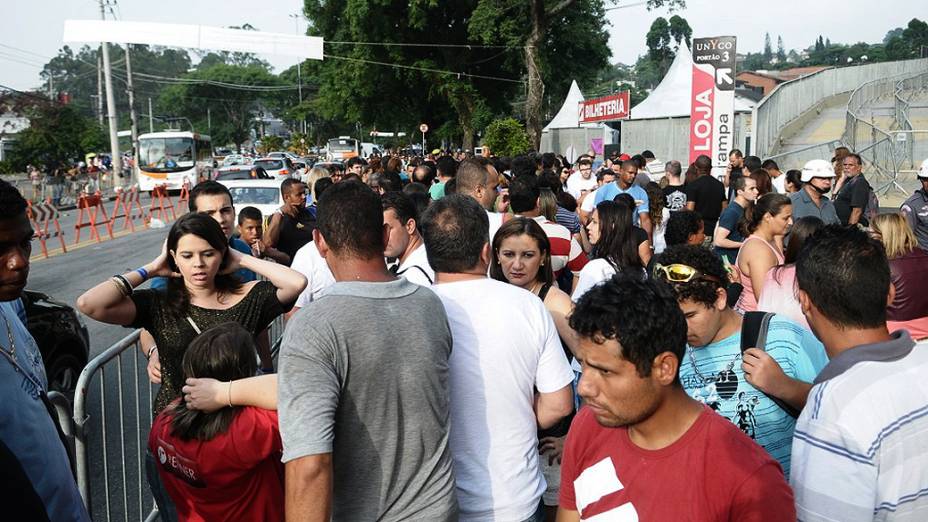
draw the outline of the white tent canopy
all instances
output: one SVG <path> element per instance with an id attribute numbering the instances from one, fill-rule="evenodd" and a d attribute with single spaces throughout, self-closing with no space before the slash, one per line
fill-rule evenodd
<path id="1" fill-rule="evenodd" d="M 689 117 L 691 112 L 692 70 L 693 62 L 691 52 L 685 42 L 681 42 L 672 65 L 658 86 L 653 89 L 649 96 L 631 109 L 630 116 L 631 120 L 676 117 Z M 735 95 L 735 112 L 751 111 L 754 105 L 754 101 Z"/>
<path id="2" fill-rule="evenodd" d="M 580 113 L 579 106 L 585 99 L 576 81 L 574 80 L 564 101 L 559 111 L 547 126 L 544 127 L 543 131 L 548 131 L 553 129 L 578 128 L 597 128 L 603 125 L 600 123 L 579 123 L 579 117 Z"/>

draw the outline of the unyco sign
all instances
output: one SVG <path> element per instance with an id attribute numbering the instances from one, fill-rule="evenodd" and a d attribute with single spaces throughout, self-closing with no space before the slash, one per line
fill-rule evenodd
<path id="1" fill-rule="evenodd" d="M 708 155 L 712 160 L 713 166 L 725 166 L 728 162 L 728 153 L 734 145 L 734 82 L 736 58 L 736 38 L 732 36 L 715 37 L 694 39 L 693 52 L 693 73 L 690 128 L 691 133 L 689 161 L 692 163 L 699 155 Z"/>
<path id="2" fill-rule="evenodd" d="M 579 103 L 579 123 L 585 123 L 603 121 L 609 121 L 628 118 L 629 114 L 629 91 L 624 91 L 613 95 L 584 101 Z"/>

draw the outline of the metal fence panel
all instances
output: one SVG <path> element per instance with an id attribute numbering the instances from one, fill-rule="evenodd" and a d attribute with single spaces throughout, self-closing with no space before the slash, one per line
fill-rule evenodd
<path id="1" fill-rule="evenodd" d="M 144 467 L 145 450 L 151 425 L 154 387 L 149 383 L 146 370 L 147 361 L 140 352 L 139 338 L 140 330 L 136 330 L 91 360 L 81 373 L 75 393 L 74 414 L 75 452 L 78 487 L 88 509 L 96 520 L 145 520 L 156 512 L 145 478 Z"/>
<path id="2" fill-rule="evenodd" d="M 829 97 L 838 94 L 852 91 L 859 86 L 876 78 L 886 78 L 902 74 L 928 70 L 928 59 L 919 59 L 902 61 L 877 63 L 848 67 L 827 69 L 780 84 L 767 96 L 758 103 L 754 110 L 753 127 L 753 139 L 756 144 L 755 155 L 767 157 L 775 153 L 779 143 L 780 134 L 784 127 Z"/>

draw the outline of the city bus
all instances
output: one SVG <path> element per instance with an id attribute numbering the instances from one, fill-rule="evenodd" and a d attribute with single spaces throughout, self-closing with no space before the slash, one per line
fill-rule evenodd
<path id="1" fill-rule="evenodd" d="M 359 156 L 361 151 L 359 140 L 346 136 L 342 136 L 328 140 L 327 157 L 327 161 L 344 161 L 353 157 Z"/>
<path id="2" fill-rule="evenodd" d="M 213 166 L 211 142 L 209 136 L 185 131 L 168 131 L 143 134 L 139 136 L 139 158 L 137 170 L 140 191 L 151 191 L 155 186 L 166 185 L 168 190 L 180 190 L 186 180 L 193 187 L 201 177 L 206 177 Z"/>

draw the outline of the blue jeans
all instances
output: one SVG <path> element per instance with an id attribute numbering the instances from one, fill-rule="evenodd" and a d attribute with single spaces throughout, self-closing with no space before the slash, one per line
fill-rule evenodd
<path id="1" fill-rule="evenodd" d="M 527 519 L 523 522 L 545 522 L 545 507 L 543 502 L 540 498 L 539 504 L 535 512 Z"/>
<path id="2" fill-rule="evenodd" d="M 145 464 L 146 477 L 153 497 L 158 508 L 160 520 L 164 522 L 177 522 L 178 518 L 174 504 L 164 486 L 158 473 L 157 464 L 153 455 L 150 450 L 146 449 Z"/>

